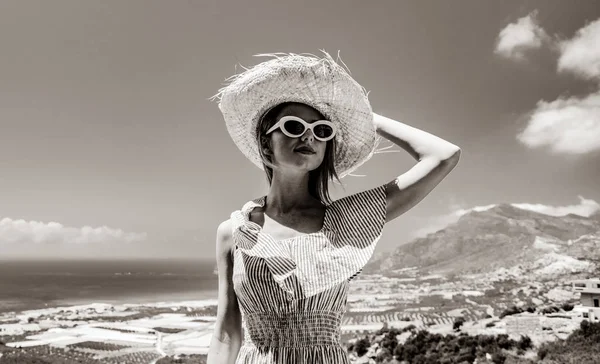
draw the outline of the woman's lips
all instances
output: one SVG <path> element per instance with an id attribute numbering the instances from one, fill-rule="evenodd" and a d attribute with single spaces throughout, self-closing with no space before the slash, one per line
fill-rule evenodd
<path id="1" fill-rule="evenodd" d="M 293 151 L 300 153 L 305 154 L 314 154 L 316 153 L 315 150 L 310 147 L 306 146 L 302 146 L 297 148 Z"/>
<path id="2" fill-rule="evenodd" d="M 307 155 L 313 154 L 317 153 L 316 152 L 312 150 L 305 148 L 298 148 L 300 149 L 296 149 L 295 152 L 303 154 L 309 154 Z"/>

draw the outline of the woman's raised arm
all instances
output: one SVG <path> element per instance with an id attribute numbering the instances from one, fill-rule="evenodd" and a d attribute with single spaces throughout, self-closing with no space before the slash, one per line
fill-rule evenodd
<path id="1" fill-rule="evenodd" d="M 386 223 L 401 215 L 416 205 L 432 191 L 456 166 L 460 157 L 461 149 L 457 146 L 434 135 L 402 123 L 374 113 L 374 122 L 377 133 L 405 150 L 415 158 L 418 162 L 415 166 L 386 185 L 387 202 L 386 215 Z"/>

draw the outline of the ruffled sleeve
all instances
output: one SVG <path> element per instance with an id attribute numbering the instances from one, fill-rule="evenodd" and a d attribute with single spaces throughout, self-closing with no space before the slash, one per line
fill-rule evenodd
<path id="1" fill-rule="evenodd" d="M 247 203 L 242 210 L 232 214 L 232 219 L 238 223 L 234 225 L 234 238 L 237 247 L 245 254 L 263 259 L 269 269 L 274 280 L 286 294 L 289 300 L 304 299 L 320 293 L 356 276 L 370 259 L 384 227 L 386 215 L 386 191 L 384 185 L 366 191 L 348 196 L 331 203 L 327 208 L 323 229 L 319 233 L 306 234 L 295 239 L 282 241 L 275 241 L 256 224 L 249 222 L 247 216 L 253 207 L 263 205 L 264 200 L 257 200 Z"/>
<path id="2" fill-rule="evenodd" d="M 371 258 L 382 233 L 386 220 L 387 198 L 385 184 L 381 186 L 342 198 L 332 203 L 329 208 L 331 229 L 335 231 L 335 236 L 331 239 L 332 253 L 337 259 L 344 262 L 343 276 L 350 281 L 358 275 Z"/>

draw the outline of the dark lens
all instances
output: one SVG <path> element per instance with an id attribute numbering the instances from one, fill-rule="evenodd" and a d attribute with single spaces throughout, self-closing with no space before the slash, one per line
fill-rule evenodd
<path id="1" fill-rule="evenodd" d="M 322 138 L 326 138 L 332 135 L 333 131 L 333 130 L 330 126 L 323 124 L 319 124 L 321 125 L 318 125 L 313 129 L 316 136 Z"/>
<path id="2" fill-rule="evenodd" d="M 284 127 L 288 133 L 295 135 L 300 135 L 303 133 L 305 129 L 303 124 L 298 121 L 294 120 L 288 120 L 284 123 Z"/>

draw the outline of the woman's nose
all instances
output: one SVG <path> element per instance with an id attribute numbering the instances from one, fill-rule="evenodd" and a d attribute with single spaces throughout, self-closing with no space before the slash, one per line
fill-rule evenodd
<path id="1" fill-rule="evenodd" d="M 307 129 L 303 135 L 301 136 L 301 140 L 304 141 L 314 141 L 314 136 L 311 129 Z"/>

